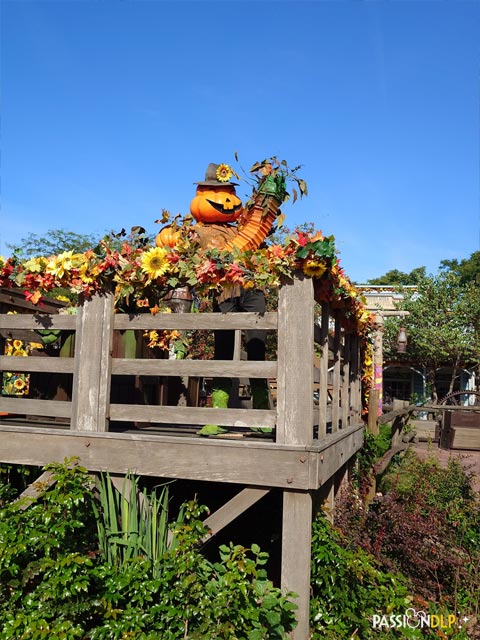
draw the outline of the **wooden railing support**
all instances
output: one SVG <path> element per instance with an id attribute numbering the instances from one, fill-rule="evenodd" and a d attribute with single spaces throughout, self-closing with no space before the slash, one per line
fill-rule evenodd
<path id="1" fill-rule="evenodd" d="M 75 350 L 75 363 L 73 381 L 72 406 L 72 426 L 75 430 L 104 432 L 108 430 L 110 391 L 114 306 L 114 297 L 112 293 L 102 295 L 96 294 L 79 306 L 77 320 Z"/>
<path id="2" fill-rule="evenodd" d="M 277 443 L 309 445 L 313 442 L 313 369 L 314 335 L 313 323 L 314 311 L 313 287 L 311 280 L 300 275 L 290 284 L 283 285 L 279 293 L 278 336 L 278 356 Z M 282 561 L 281 583 L 283 590 L 297 593 L 297 626 L 291 636 L 295 640 L 306 640 L 309 635 L 309 617 L 312 505 L 312 497 L 310 492 L 285 490 L 283 496 Z"/>

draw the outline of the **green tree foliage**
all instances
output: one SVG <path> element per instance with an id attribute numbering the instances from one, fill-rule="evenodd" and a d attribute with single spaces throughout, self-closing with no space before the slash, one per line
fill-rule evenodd
<path id="1" fill-rule="evenodd" d="M 426 268 L 424 266 L 413 269 L 409 274 L 396 269 L 388 271 L 387 273 L 380 277 L 368 280 L 368 284 L 374 285 L 395 286 L 407 286 L 416 285 L 426 277 Z"/>
<path id="2" fill-rule="evenodd" d="M 80 234 L 63 229 L 55 229 L 46 231 L 45 237 L 34 233 L 30 233 L 15 244 L 7 244 L 8 248 L 26 258 L 41 256 L 47 257 L 53 255 L 57 255 L 65 251 L 72 251 L 77 253 L 84 252 L 97 245 L 100 238 L 92 234 Z"/>
<path id="3" fill-rule="evenodd" d="M 425 277 L 418 282 L 415 291 L 404 290 L 404 299 L 398 307 L 409 312 L 408 317 L 387 319 L 385 324 L 384 345 L 384 358 L 389 359 L 399 359 L 425 367 L 434 398 L 436 397 L 435 382 L 435 372 L 440 366 L 452 366 L 451 391 L 459 368 L 478 363 L 480 342 L 479 327 L 480 296 L 476 284 L 463 285 L 458 276 L 451 272 L 445 271 L 436 276 Z M 408 342 L 407 353 L 401 356 L 396 354 L 396 340 L 400 323 L 407 328 Z"/>
<path id="4" fill-rule="evenodd" d="M 480 251 L 473 252 L 470 257 L 459 261 L 455 259 L 451 260 L 443 260 L 440 264 L 440 268 L 451 272 L 458 276 L 462 284 L 472 283 L 472 282 L 480 285 Z"/>

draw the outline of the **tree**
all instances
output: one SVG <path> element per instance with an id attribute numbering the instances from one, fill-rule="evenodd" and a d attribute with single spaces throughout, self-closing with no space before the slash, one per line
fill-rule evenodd
<path id="1" fill-rule="evenodd" d="M 459 261 L 455 259 L 451 260 L 442 260 L 440 264 L 440 269 L 447 270 L 455 274 L 460 278 L 460 282 L 463 284 L 470 282 L 475 282 L 480 285 L 480 251 L 475 251 L 469 258 Z"/>
<path id="2" fill-rule="evenodd" d="M 7 244 L 7 247 L 17 254 L 23 257 L 28 258 L 32 257 L 57 255 L 65 251 L 72 251 L 76 253 L 84 252 L 90 248 L 94 247 L 98 244 L 99 238 L 92 234 L 81 234 L 63 229 L 47 230 L 45 237 L 34 233 L 30 233 L 25 237 L 19 240 L 19 242 L 14 244 Z"/>
<path id="3" fill-rule="evenodd" d="M 449 393 L 453 390 L 454 381 L 459 368 L 468 365 L 478 365 L 480 349 L 480 289 L 472 283 L 463 286 L 458 276 L 449 271 L 444 271 L 436 276 L 425 277 L 418 283 L 416 291 L 405 291 L 405 297 L 399 308 L 409 312 L 409 316 L 401 320 L 397 318 L 388 319 L 385 324 L 384 351 L 386 358 L 399 358 L 396 352 L 396 339 L 400 323 L 406 327 L 408 338 L 408 349 L 402 360 L 425 367 L 433 398 L 437 399 L 435 384 L 435 371 L 442 366 L 452 366 L 452 372 Z"/>
<path id="4" fill-rule="evenodd" d="M 422 279 L 426 277 L 426 268 L 424 266 L 413 269 L 409 274 L 396 269 L 388 271 L 387 273 L 380 277 L 368 280 L 368 284 L 374 285 L 397 286 L 409 286 L 418 284 Z"/>

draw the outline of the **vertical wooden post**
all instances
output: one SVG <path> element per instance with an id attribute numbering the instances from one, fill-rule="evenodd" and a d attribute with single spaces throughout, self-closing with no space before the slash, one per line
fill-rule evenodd
<path id="1" fill-rule="evenodd" d="M 278 366 L 277 389 L 277 427 L 276 440 L 281 443 L 296 444 L 311 444 L 313 439 L 313 373 L 314 335 L 313 322 L 314 316 L 312 279 L 297 275 L 291 284 L 282 285 L 279 292 L 278 317 Z"/>
<path id="2" fill-rule="evenodd" d="M 282 286 L 279 293 L 278 326 L 277 442 L 288 444 L 310 444 L 313 440 L 313 356 L 314 352 L 313 307 L 313 288 L 311 279 L 300 276 L 294 278 L 293 283 Z M 296 616 L 298 624 L 291 637 L 295 640 L 307 640 L 309 633 L 310 565 L 311 557 L 312 497 L 309 492 L 284 490 L 283 497 L 282 561 L 281 583 L 283 591 L 292 591 L 298 594 L 296 601 L 298 608 Z"/>
<path id="3" fill-rule="evenodd" d="M 281 584 L 284 591 L 293 591 L 299 595 L 295 602 L 298 607 L 296 615 L 298 625 L 291 634 L 292 640 L 307 640 L 309 636 L 309 627 L 311 556 L 312 502 L 312 495 L 308 492 L 296 492 L 284 491 L 283 496 L 282 558 Z"/>
<path id="4" fill-rule="evenodd" d="M 328 303 L 322 303 L 321 330 L 321 352 L 319 376 L 319 414 L 318 437 L 321 438 L 326 436 L 327 410 L 328 398 L 328 340 L 329 318 L 330 312 Z"/>
<path id="5" fill-rule="evenodd" d="M 78 310 L 76 330 L 74 375 L 73 379 L 72 412 L 71 428 L 75 430 L 88 431 L 107 431 L 110 396 L 114 297 L 111 292 L 104 295 L 96 294 L 89 299 L 85 300 Z"/>
<path id="6" fill-rule="evenodd" d="M 352 380 L 351 385 L 352 387 L 353 401 L 352 405 L 353 409 L 353 418 L 356 423 L 360 422 L 362 413 L 361 381 L 361 370 L 360 351 L 360 347 L 358 335 L 354 335 L 352 338 Z"/>
<path id="7" fill-rule="evenodd" d="M 341 379 L 341 337 L 340 310 L 335 310 L 334 343 L 333 349 L 334 353 L 333 386 L 332 401 L 332 433 L 337 432 L 339 425 L 339 414 Z"/>
<path id="8" fill-rule="evenodd" d="M 377 388 L 370 389 L 368 405 L 368 430 L 374 435 L 379 435 L 378 418 L 378 413 L 379 391 Z"/>
<path id="9" fill-rule="evenodd" d="M 350 378 L 351 348 L 351 334 L 345 334 L 343 352 L 343 372 L 341 396 L 341 423 L 343 429 L 350 425 L 351 411 L 351 401 Z"/>

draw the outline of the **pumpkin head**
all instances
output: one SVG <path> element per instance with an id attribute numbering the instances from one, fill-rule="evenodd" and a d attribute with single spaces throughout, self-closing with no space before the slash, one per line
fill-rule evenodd
<path id="1" fill-rule="evenodd" d="M 180 232 L 175 230 L 170 226 L 164 226 L 156 236 L 155 243 L 157 247 L 167 247 L 174 248 L 178 242 L 180 236 Z"/>
<path id="2" fill-rule="evenodd" d="M 236 194 L 235 187 L 231 184 L 209 185 L 202 185 L 198 184 L 196 195 L 191 202 L 190 207 L 190 211 L 195 219 L 199 222 L 208 223 L 226 223 L 235 221 L 242 212 L 242 203 Z"/>

